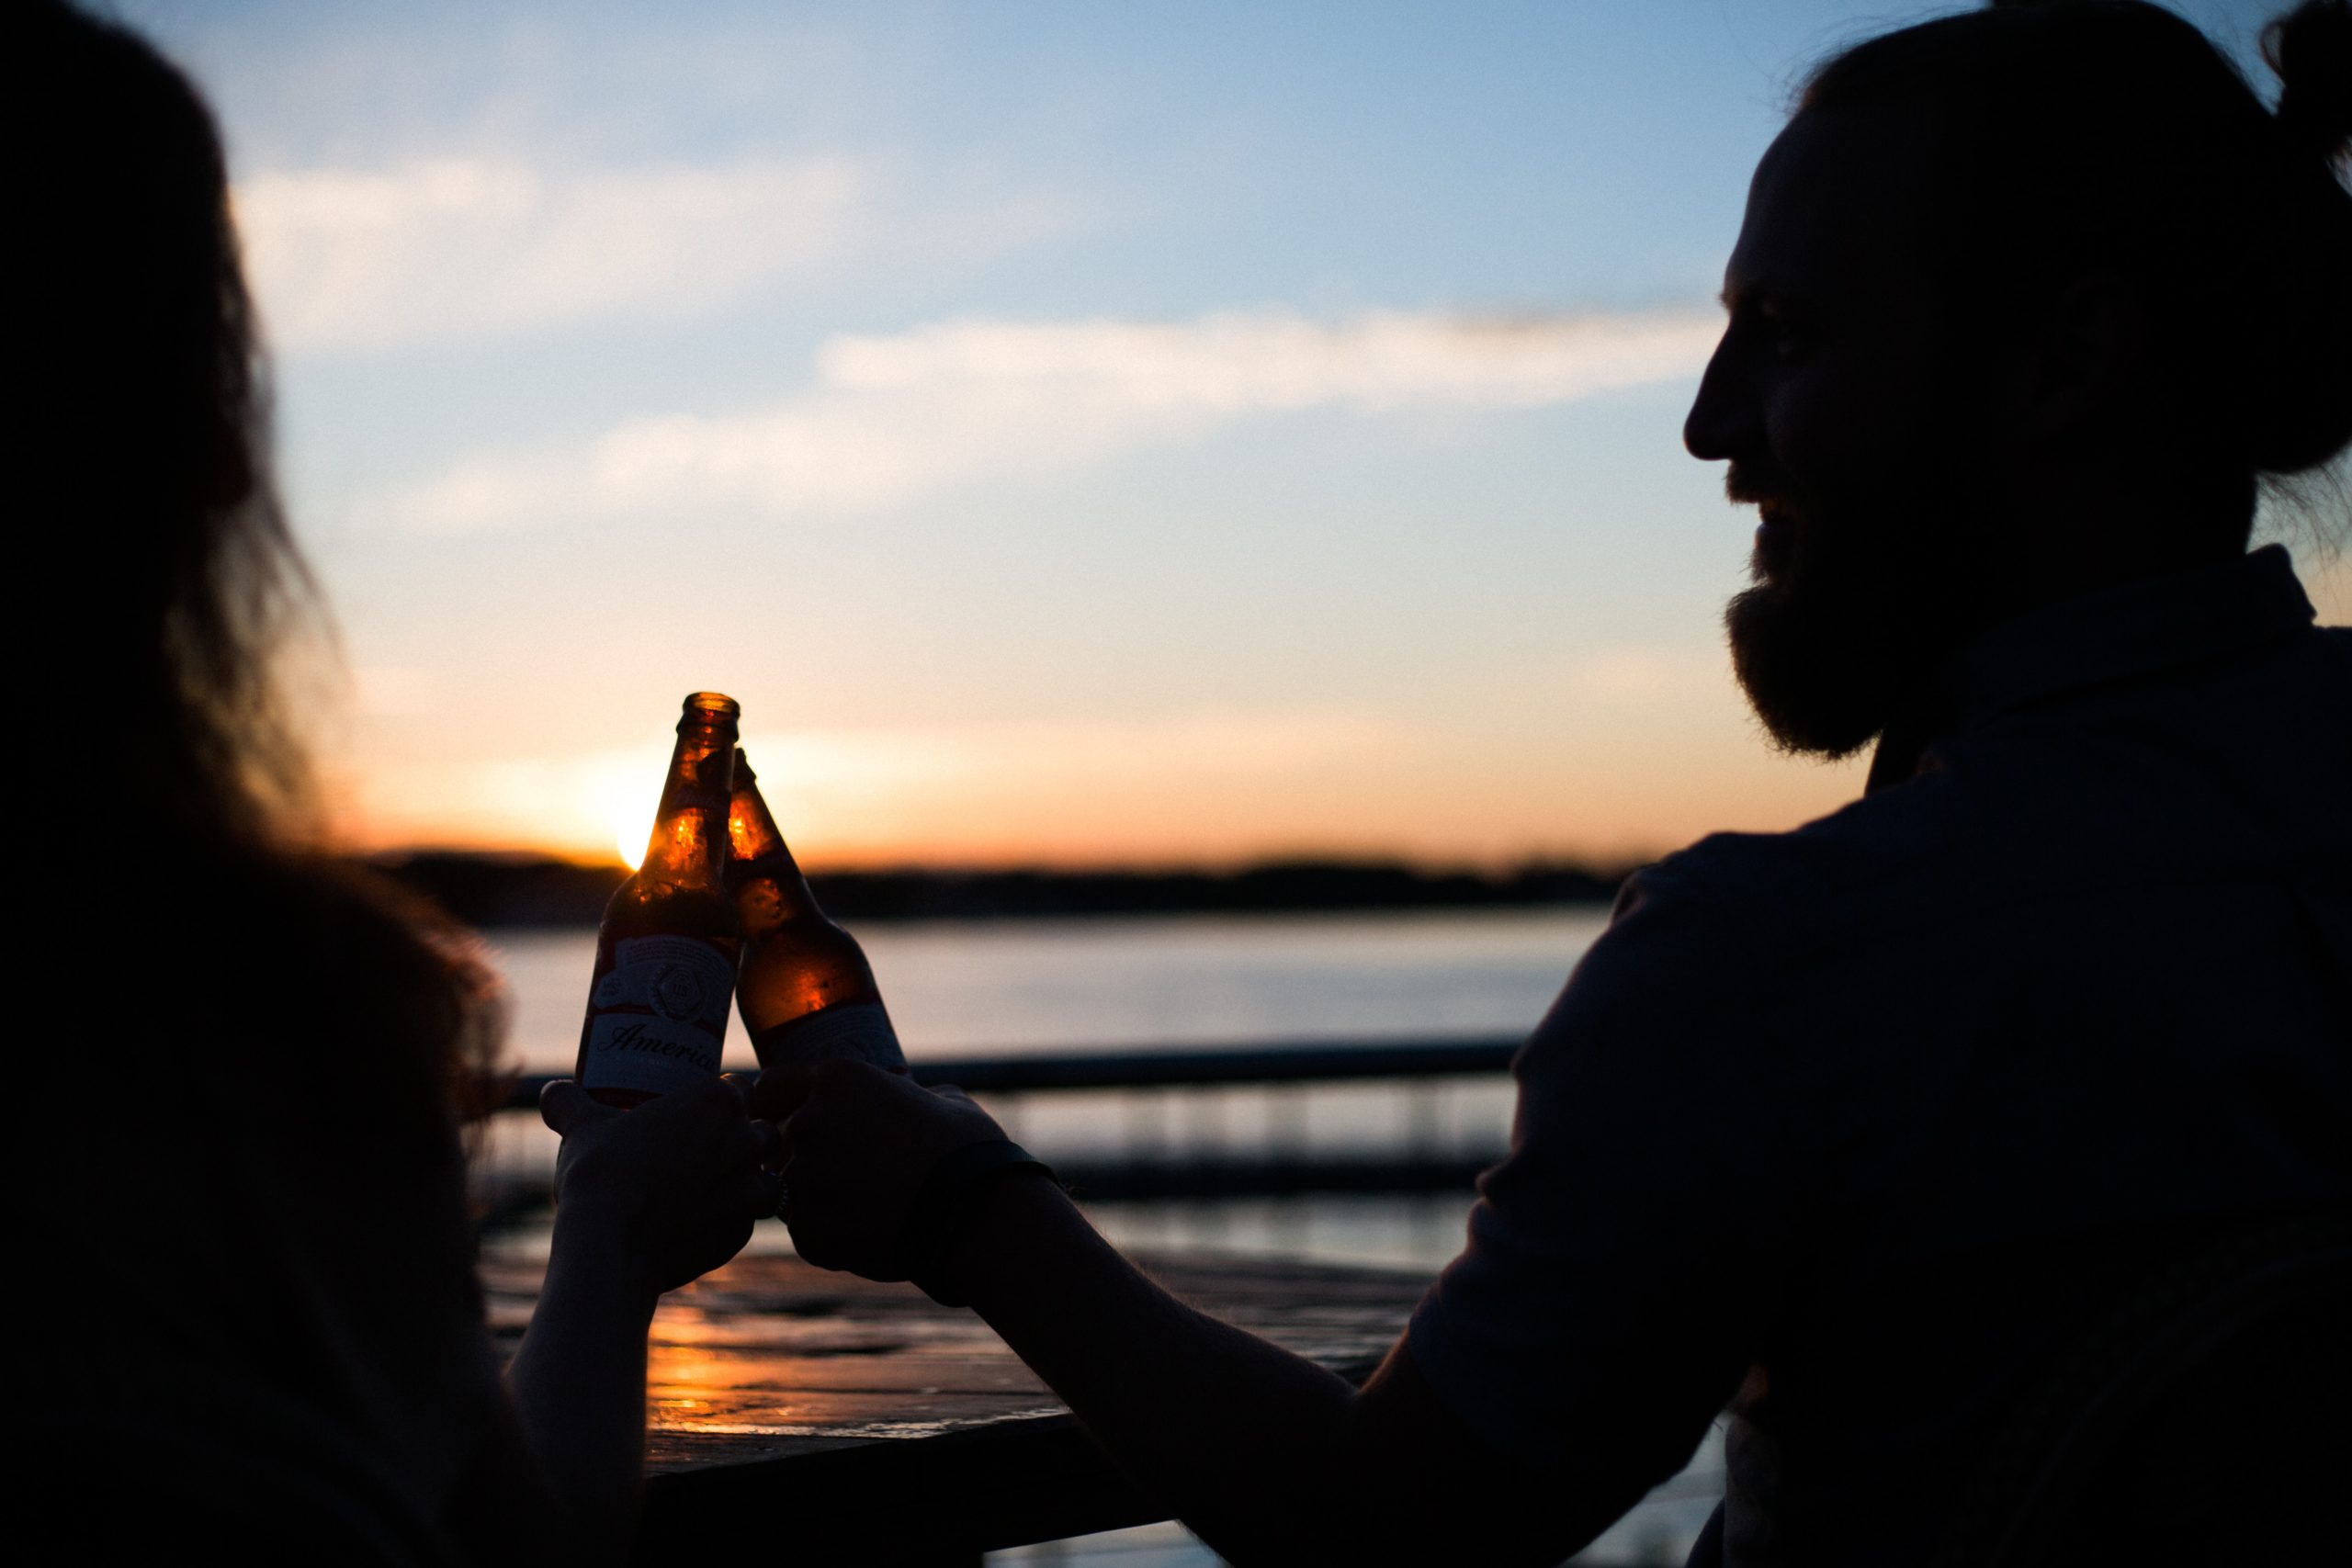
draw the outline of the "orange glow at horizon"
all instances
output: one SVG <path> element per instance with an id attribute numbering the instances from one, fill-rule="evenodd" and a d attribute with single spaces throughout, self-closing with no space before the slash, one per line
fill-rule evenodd
<path id="1" fill-rule="evenodd" d="M 1232 867 L 1277 859 L 1402 860 L 1428 864 L 1509 864 L 1542 858 L 1612 863 L 1646 860 L 1719 828 L 1771 831 L 1829 811 L 1859 791 L 1857 769 L 1812 767 L 1752 752 L 1747 757 L 1663 756 L 1615 764 L 1590 754 L 1517 779 L 1435 759 L 1381 776 L 1350 776 L 1346 767 L 1304 769 L 1300 777 L 1129 777 L 1123 767 L 1079 768 L 1058 784 L 1041 784 L 1023 769 L 952 768 L 931 779 L 847 778 L 798 784 L 790 769 L 772 769 L 775 811 L 812 869 L 900 865 Z M 651 824 L 648 787 L 535 791 L 540 808 L 524 812 L 505 787 L 475 788 L 474 769 L 461 769 L 429 790 L 368 790 L 340 822 L 345 840 L 366 852 L 426 847 L 482 852 L 532 852 L 639 866 Z M 596 772 L 594 759 L 548 764 L 550 771 Z"/>
<path id="2" fill-rule="evenodd" d="M 1395 859 L 1431 865 L 1502 865 L 1549 858 L 1611 865 L 1651 858 L 1717 830 L 1781 831 L 1835 810 L 1860 794 L 1862 762 L 1828 766 L 1775 753 L 1758 734 L 1719 649 L 1694 637 L 1688 647 L 1626 648 L 1562 663 L 1501 668 L 1452 683 L 1450 706 L 1416 709 L 1397 702 L 1202 705 L 1155 713 L 1066 718 L 1046 705 L 987 721 L 895 717 L 887 690 L 864 700 L 860 720 L 746 732 L 770 806 L 787 838 L 812 870 L 898 865 L 1228 867 L 1282 858 Z M 336 838 L 362 852 L 431 848 L 639 863 L 672 749 L 655 701 L 617 704 L 605 681 L 577 673 L 542 683 L 537 701 L 551 711 L 600 716 L 570 728 L 564 738 L 615 736 L 614 749 L 481 754 L 449 743 L 429 755 L 396 726 L 326 760 Z M 2352 569 L 2324 559 L 2307 578 L 2324 623 L 2352 622 Z M 756 703 L 781 682 L 738 679 Z"/>

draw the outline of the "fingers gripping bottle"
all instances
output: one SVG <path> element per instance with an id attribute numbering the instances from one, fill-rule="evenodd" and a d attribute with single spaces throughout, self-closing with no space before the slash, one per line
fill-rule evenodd
<path id="1" fill-rule="evenodd" d="M 822 912 L 762 797 L 748 761 L 737 752 L 729 827 L 735 858 L 729 870 L 744 941 L 737 987 L 738 1005 L 763 1068 L 848 1057 L 902 1074 L 907 1066 L 867 960 L 854 937 Z"/>
<path id="2" fill-rule="evenodd" d="M 740 708 L 732 699 L 709 692 L 686 697 L 654 828 L 641 866 L 614 893 L 603 918 L 575 1076 L 584 1089 L 605 1103 L 628 1107 L 718 1074 L 741 942 L 736 908 L 726 888 L 727 824 Z"/>

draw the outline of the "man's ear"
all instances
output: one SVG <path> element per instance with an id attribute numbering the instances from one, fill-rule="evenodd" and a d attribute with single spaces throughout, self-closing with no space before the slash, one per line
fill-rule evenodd
<path id="1" fill-rule="evenodd" d="M 2064 444 L 2091 429 L 2134 418 L 2147 389 L 2154 346 L 2154 319 L 2143 288 L 2121 275 L 2109 273 L 2086 276 L 2069 284 L 2050 304 L 2041 321 L 2030 369 L 2024 387 L 2024 425 L 2030 438 Z"/>

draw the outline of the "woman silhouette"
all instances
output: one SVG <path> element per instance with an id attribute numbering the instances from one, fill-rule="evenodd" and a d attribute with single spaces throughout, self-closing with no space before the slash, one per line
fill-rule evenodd
<path id="1" fill-rule="evenodd" d="M 775 1195 L 757 1162 L 772 1134 L 724 1082 L 620 1116 L 562 1099 L 550 1119 L 569 1123 L 549 1280 L 512 1373 L 502 1379 L 474 1272 L 458 1115 L 497 1042 L 495 989 L 458 931 L 308 848 L 304 760 L 277 687 L 276 654 L 315 600 L 272 489 L 254 312 L 241 276 L 220 142 L 198 93 L 141 40 L 51 0 L 19 0 L 0 23 L 16 159 L 17 415 L 6 479 L 15 507 L 17 669 L 45 673 L 18 878 L 34 917 L 11 965 L 52 1019 L 17 1039 L 17 1263 L 73 1310 L 38 1317 L 17 1386 L 40 1450 L 21 1494 L 89 1560 L 187 1551 L 217 1537 L 246 1561 L 396 1562 L 605 1558 L 626 1546 L 640 1459 L 645 1333 L 656 1296 L 730 1257 Z"/>

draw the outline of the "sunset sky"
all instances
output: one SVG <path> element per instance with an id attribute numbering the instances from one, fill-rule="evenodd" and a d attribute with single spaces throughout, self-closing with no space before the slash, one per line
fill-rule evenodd
<path id="1" fill-rule="evenodd" d="M 1679 443 L 1749 171 L 1805 63 L 1845 39 L 1947 6 L 1800 0 L 1555 0 L 1555 4 L 318 4 L 126 0 L 114 7 L 194 71 L 225 123 L 243 229 L 278 370 L 280 457 L 296 520 L 334 604 L 345 672 L 315 727 L 340 827 L 357 843 L 532 847 L 594 855 L 645 830 L 680 695 L 700 686 L 734 694 L 769 797 L 810 862 L 1224 862 L 1272 852 L 1394 853 L 1441 861 L 1655 852 L 1719 827 L 1788 827 L 1851 796 L 1860 773 L 1773 757 L 1731 688 L 1715 619 L 1742 580 L 1749 525 Z M 2180 4 L 2244 58 L 2272 4 Z M 2328 619 L 2352 619 L 2352 583 L 2340 565 L 2312 583 Z"/>

